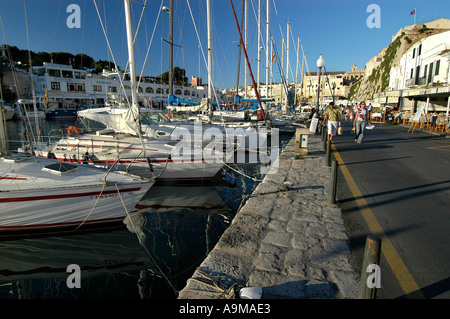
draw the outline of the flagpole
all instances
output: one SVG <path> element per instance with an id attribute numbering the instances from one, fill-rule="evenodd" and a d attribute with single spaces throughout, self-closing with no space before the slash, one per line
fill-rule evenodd
<path id="1" fill-rule="evenodd" d="M 414 26 L 416 23 L 416 12 L 417 12 L 415 7 L 414 12 Z"/>

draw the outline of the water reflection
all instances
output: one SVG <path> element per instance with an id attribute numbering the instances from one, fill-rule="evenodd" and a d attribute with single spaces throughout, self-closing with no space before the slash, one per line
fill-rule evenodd
<path id="1" fill-rule="evenodd" d="M 84 229 L 75 233 L 45 235 L 10 239 L 0 238 L 0 299 L 17 299 L 21 298 L 36 299 L 125 299 L 158 298 L 169 299 L 176 298 L 176 291 L 182 289 L 195 270 L 213 248 L 241 205 L 245 202 L 246 195 L 250 195 L 262 177 L 260 168 L 256 163 L 223 168 L 211 185 L 177 185 L 155 184 L 136 206 L 131 218 L 126 218 L 123 223 L 94 230 Z M 16 150 L 24 139 L 22 122 L 8 121 L 7 125 L 9 138 L 18 141 L 10 147 Z M 81 269 L 81 288 L 68 289 L 66 282 L 69 274 L 66 267 L 71 264 L 78 264 Z M 45 121 L 43 125 L 44 136 L 53 130 L 56 134 L 74 123 L 72 121 Z M 280 145 L 290 140 L 290 136 L 283 138 L 281 135 Z"/>
<path id="2" fill-rule="evenodd" d="M 76 298 L 92 299 L 115 298 L 127 299 L 150 298 L 176 298 L 175 290 L 181 290 L 190 276 L 214 246 L 232 218 L 234 213 L 227 203 L 223 200 L 215 187 L 211 185 L 191 186 L 155 185 L 138 205 L 132 219 L 127 218 L 122 225 L 112 229 L 99 231 L 89 231 L 80 234 L 60 235 L 0 241 L 0 299 L 27 298 L 31 299 Z M 68 289 L 66 282 L 69 275 L 66 271 L 69 264 L 78 264 L 81 269 L 81 288 Z"/>

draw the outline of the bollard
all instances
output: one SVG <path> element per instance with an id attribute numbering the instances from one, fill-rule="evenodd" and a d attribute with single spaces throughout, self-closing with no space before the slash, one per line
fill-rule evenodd
<path id="1" fill-rule="evenodd" d="M 326 140 L 325 127 L 324 125 L 319 126 L 321 127 L 321 137 L 322 141 Z"/>
<path id="2" fill-rule="evenodd" d="M 331 170 L 330 182 L 329 193 L 329 203 L 334 204 L 336 203 L 336 199 L 337 181 L 337 161 L 335 160 L 332 161 Z"/>
<path id="3" fill-rule="evenodd" d="M 381 245 L 381 239 L 373 235 L 369 235 L 366 239 L 366 243 L 362 268 L 361 274 L 361 278 L 359 294 L 359 299 L 375 299 L 376 292 L 376 288 L 380 288 L 380 271 L 378 266 L 380 257 Z M 369 275 L 369 271 L 372 271 L 373 269 L 374 273 Z M 373 278 L 375 278 L 375 282 L 373 282 Z"/>
<path id="4" fill-rule="evenodd" d="M 331 163 L 331 141 L 327 141 L 326 144 L 326 166 L 329 167 L 330 167 Z"/>
<path id="5" fill-rule="evenodd" d="M 323 149 L 326 150 L 328 139 L 328 131 L 326 126 L 323 126 L 323 133 L 324 131 L 323 135 L 324 133 L 323 138 Z"/>

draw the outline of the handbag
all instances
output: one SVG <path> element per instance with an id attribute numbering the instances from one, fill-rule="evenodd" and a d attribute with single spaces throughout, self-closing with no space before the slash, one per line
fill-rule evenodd
<path id="1" fill-rule="evenodd" d="M 343 133 L 342 127 L 338 127 L 337 133 L 339 134 L 337 135 L 342 135 Z"/>

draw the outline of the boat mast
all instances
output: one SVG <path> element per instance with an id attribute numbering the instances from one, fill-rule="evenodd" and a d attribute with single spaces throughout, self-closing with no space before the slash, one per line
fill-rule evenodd
<path id="1" fill-rule="evenodd" d="M 132 95 L 132 108 L 134 116 L 136 116 L 138 120 L 138 124 L 139 132 L 141 132 L 139 117 L 139 109 L 137 103 L 136 73 L 134 51 L 133 34 L 132 30 L 131 19 L 130 0 L 124 0 L 125 13 L 126 23 L 126 28 L 128 48 L 129 61 L 130 73 L 131 91 Z"/>
<path id="2" fill-rule="evenodd" d="M 241 53 L 242 47 L 239 40 L 238 62 L 237 75 L 236 93 L 236 97 L 239 93 L 239 86 L 240 72 L 241 66 L 240 68 L 241 57 Z M 241 21 L 240 25 L 242 28 L 244 21 L 245 1 L 246 0 L 242 0 L 242 4 Z"/>
<path id="3" fill-rule="evenodd" d="M 245 2 L 245 16 L 244 33 L 244 37 L 245 37 L 243 46 L 247 51 L 248 37 L 248 0 L 244 0 Z M 244 68 L 244 98 L 247 98 L 247 88 L 248 72 L 247 68 Z"/>
<path id="4" fill-rule="evenodd" d="M 169 95 L 173 95 L 173 13 L 174 9 L 173 0 L 170 0 L 169 22 Z"/>
<path id="5" fill-rule="evenodd" d="M 269 67 L 270 63 L 269 46 L 269 26 L 270 20 L 269 22 L 269 17 L 270 9 L 269 11 L 270 5 L 270 0 L 267 0 L 266 3 L 267 9 L 266 7 L 267 12 L 266 17 L 266 98 L 269 98 Z"/>
<path id="6" fill-rule="evenodd" d="M 207 30 L 208 52 L 208 102 L 209 116 L 211 121 L 212 119 L 213 112 L 212 107 L 212 77 L 211 73 L 212 65 L 212 49 L 211 28 L 211 9 L 210 0 L 207 0 Z"/>
<path id="7" fill-rule="evenodd" d="M 234 16 L 237 27 L 239 33 L 241 44 L 244 48 L 244 53 L 246 60 L 251 79 L 252 79 L 253 86 L 257 100 L 261 110 L 265 124 L 267 125 L 267 123 L 265 113 L 262 107 L 261 101 L 260 98 L 256 85 L 251 67 L 247 53 L 247 51 L 244 45 L 244 42 L 237 18 L 236 14 L 232 0 L 230 0 L 230 2 Z"/>
<path id="8" fill-rule="evenodd" d="M 257 20 L 258 25 L 258 29 L 257 36 L 258 34 L 258 39 L 257 66 L 257 88 L 259 91 L 260 83 L 260 72 L 261 52 L 261 1 L 263 0 L 258 0 L 258 22 Z"/>
<path id="9" fill-rule="evenodd" d="M 9 156 L 9 148 L 7 136 L 7 133 L 5 125 L 6 124 L 4 119 L 3 116 L 4 113 L 2 109 L 2 106 L 0 106 L 0 156 L 5 157 Z M 3 95 L 0 87 L 0 90 L 1 96 L 3 102 Z"/>

